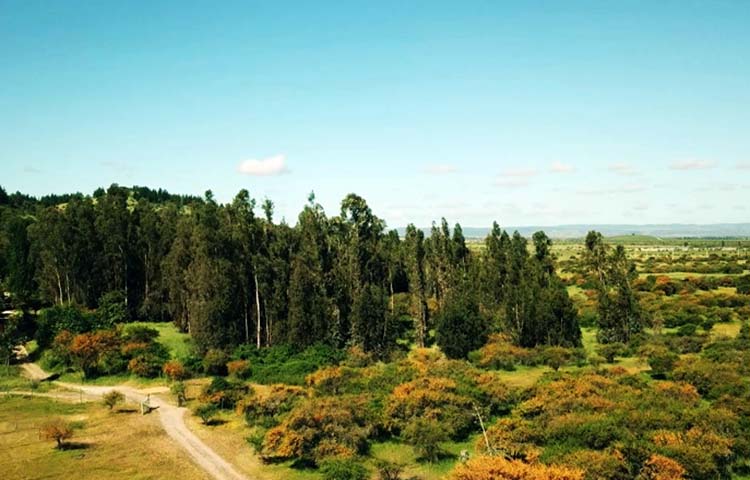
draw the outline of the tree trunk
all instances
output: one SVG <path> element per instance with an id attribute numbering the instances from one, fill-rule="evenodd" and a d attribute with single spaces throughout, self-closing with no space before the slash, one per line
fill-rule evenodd
<path id="1" fill-rule="evenodd" d="M 249 330 L 248 311 L 248 307 L 246 299 L 243 303 L 244 305 L 244 316 L 245 338 L 245 343 L 249 343 Z"/>
<path id="2" fill-rule="evenodd" d="M 259 293 L 259 288 L 258 284 L 257 273 L 254 273 L 255 294 L 255 298 L 257 311 L 257 322 L 256 343 L 256 347 L 259 349 L 261 346 L 261 313 Z"/>
<path id="3" fill-rule="evenodd" d="M 56 267 L 55 272 L 55 273 L 57 281 L 59 296 L 59 304 L 62 305 L 64 300 L 63 299 L 63 293 L 61 279 L 59 272 Z"/>

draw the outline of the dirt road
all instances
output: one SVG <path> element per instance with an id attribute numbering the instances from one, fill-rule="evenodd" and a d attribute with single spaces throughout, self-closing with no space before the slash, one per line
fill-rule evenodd
<path id="1" fill-rule="evenodd" d="M 117 390 L 125 395 L 127 401 L 139 404 L 148 398 L 151 406 L 158 407 L 154 412 L 159 415 L 163 427 L 168 436 L 180 445 L 198 465 L 216 480 L 249 480 L 241 474 L 229 463 L 222 458 L 190 431 L 186 425 L 183 416 L 188 409 L 174 406 L 154 394 L 166 391 L 164 388 L 139 390 L 123 385 L 100 386 L 73 384 L 62 382 L 54 382 L 64 388 L 78 392 L 90 399 L 95 400 L 101 399 L 102 395 L 112 390 Z M 50 376 L 34 363 L 23 363 L 22 367 L 25 377 L 40 380 Z"/>

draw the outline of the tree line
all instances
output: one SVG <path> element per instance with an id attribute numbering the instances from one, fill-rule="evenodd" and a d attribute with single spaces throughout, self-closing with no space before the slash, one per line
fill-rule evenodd
<path id="1" fill-rule="evenodd" d="M 576 311 L 555 268 L 550 239 L 541 231 L 528 240 L 517 232 L 510 234 L 494 224 L 481 249 L 469 249 L 459 223 L 452 228 L 444 218 L 427 233 L 410 224 L 402 238 L 374 214 L 364 199 L 354 193 L 346 196 L 337 215 L 329 217 L 311 193 L 294 226 L 274 219 L 274 203 L 266 199 L 260 205 L 243 189 L 228 204 L 219 204 L 209 190 L 204 197 L 176 196 L 162 190 L 114 185 L 89 197 L 79 194 L 37 198 L 0 191 L 0 276 L 16 307 L 32 309 L 53 305 L 75 305 L 89 309 L 106 308 L 120 313 L 121 321 L 144 320 L 172 321 L 182 330 L 191 333 L 201 351 L 252 344 L 258 347 L 286 344 L 301 348 L 320 343 L 338 347 L 354 345 L 380 356 L 405 342 L 424 346 L 436 341 L 451 357 L 461 357 L 483 345 L 490 331 L 505 331 L 518 346 L 552 345 L 579 346 L 581 337 Z M 619 251 L 609 255 L 600 238 L 592 240 L 588 262 L 599 275 L 607 329 L 627 326 L 627 333 L 607 334 L 615 341 L 622 341 L 634 331 L 632 313 L 618 313 L 617 305 L 628 307 L 633 300 L 627 287 L 627 260 Z"/>

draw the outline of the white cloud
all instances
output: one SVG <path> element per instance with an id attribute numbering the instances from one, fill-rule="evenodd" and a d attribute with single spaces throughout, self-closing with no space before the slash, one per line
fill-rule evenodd
<path id="1" fill-rule="evenodd" d="M 706 160 L 696 160 L 695 159 L 691 160 L 677 161 L 670 164 L 669 168 L 673 170 L 697 170 L 708 169 L 712 168 L 716 165 L 715 162 Z"/>
<path id="2" fill-rule="evenodd" d="M 498 178 L 493 182 L 495 186 L 501 187 L 514 188 L 519 188 L 528 186 L 529 182 L 524 177 L 504 178 L 500 177 L 502 178 Z"/>
<path id="3" fill-rule="evenodd" d="M 750 170 L 750 161 L 746 162 L 738 162 L 735 166 L 736 169 L 741 170 Z"/>
<path id="4" fill-rule="evenodd" d="M 607 167 L 609 171 L 618 174 L 618 175 L 629 176 L 637 174 L 636 169 L 631 165 L 627 163 L 621 162 L 616 163 L 612 163 Z"/>
<path id="5" fill-rule="evenodd" d="M 429 165 L 424 168 L 424 173 L 435 175 L 441 175 L 445 174 L 454 173 L 458 171 L 458 170 L 455 166 L 446 164 L 439 164 L 435 165 Z"/>
<path id="6" fill-rule="evenodd" d="M 612 187 L 586 188 L 578 190 L 576 193 L 590 195 L 605 195 L 614 194 L 637 193 L 647 190 L 646 186 L 639 184 L 627 184 L 625 185 Z"/>
<path id="7" fill-rule="evenodd" d="M 554 173 L 571 173 L 576 171 L 575 167 L 571 165 L 563 163 L 559 161 L 556 161 L 551 164 L 550 171 Z"/>
<path id="8" fill-rule="evenodd" d="M 280 175 L 286 173 L 290 173 L 286 165 L 286 156 L 280 154 L 259 160 L 253 159 L 244 160 L 238 165 L 237 170 L 240 173 L 253 176 L 267 176 Z"/>
<path id="9" fill-rule="evenodd" d="M 529 177 L 536 176 L 539 172 L 535 169 L 509 169 L 502 172 L 500 176 L 503 177 Z"/>

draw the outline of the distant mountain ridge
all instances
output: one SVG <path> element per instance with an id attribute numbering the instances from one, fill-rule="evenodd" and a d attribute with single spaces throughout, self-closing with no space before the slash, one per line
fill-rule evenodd
<path id="1" fill-rule="evenodd" d="M 719 223 L 715 224 L 579 224 L 544 226 L 500 226 L 510 232 L 517 231 L 526 237 L 541 229 L 551 238 L 567 239 L 584 237 L 591 230 L 595 230 L 607 237 L 629 235 L 644 235 L 665 238 L 718 238 L 741 238 L 750 237 L 750 223 Z M 490 231 L 490 227 L 462 227 L 465 238 L 484 238 Z M 405 228 L 398 228 L 399 233 L 403 236 Z M 429 227 L 423 229 L 428 236 L 430 231 Z"/>

